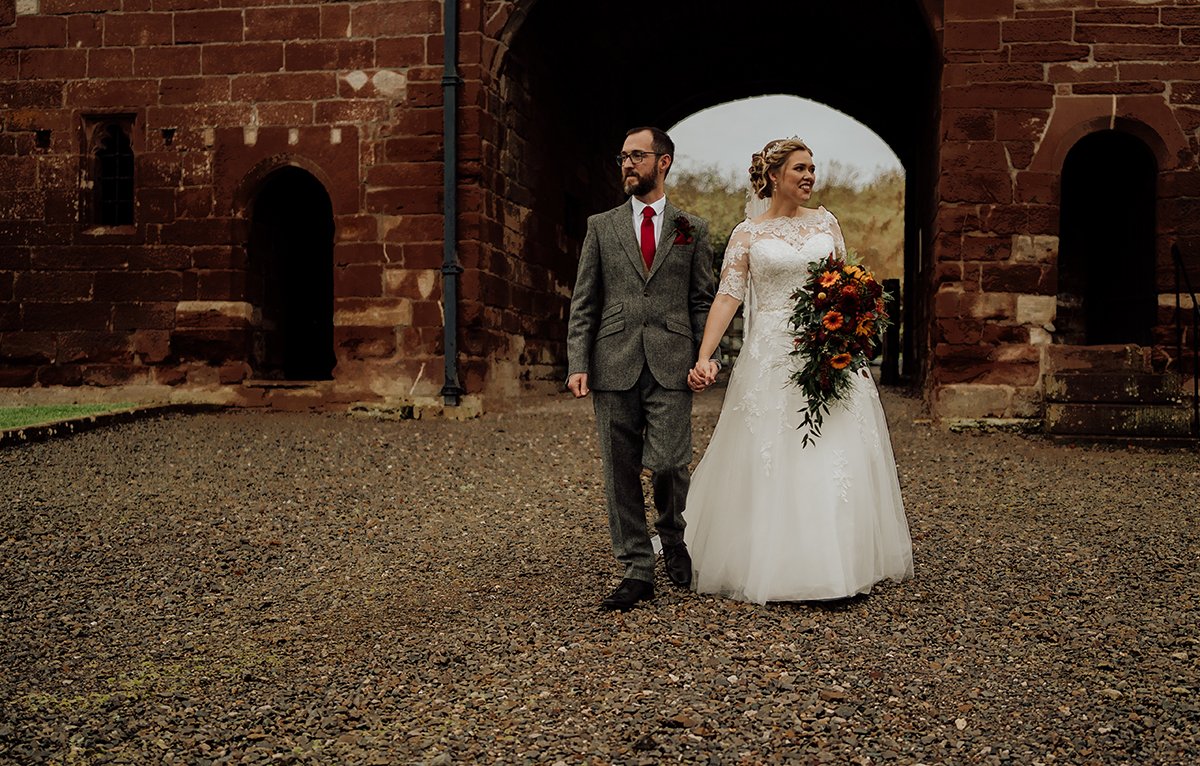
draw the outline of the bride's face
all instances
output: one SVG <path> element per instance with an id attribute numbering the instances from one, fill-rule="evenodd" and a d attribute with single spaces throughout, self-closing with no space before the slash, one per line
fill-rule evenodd
<path id="1" fill-rule="evenodd" d="M 798 205 L 807 202 L 811 197 L 815 180 L 815 166 L 810 152 L 803 150 L 797 150 L 788 155 L 777 176 L 778 186 L 773 192 L 784 200 Z"/>

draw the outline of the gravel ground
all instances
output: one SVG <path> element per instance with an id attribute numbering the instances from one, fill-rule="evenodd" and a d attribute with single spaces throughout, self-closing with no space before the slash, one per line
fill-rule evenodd
<path id="1" fill-rule="evenodd" d="M 618 580 L 609 547 L 589 403 L 548 398 L 473 421 L 372 421 L 341 415 L 234 413 L 165 416 L 53 442 L 0 449 L 0 763 L 560 764 L 775 763 L 1193 764 L 1200 760 L 1200 532 L 1200 455 L 1193 451 L 1063 446 L 1032 437 L 946 433 L 921 422 L 918 401 L 885 392 L 915 548 L 916 579 L 837 604 L 748 605 L 674 590 L 660 573 L 658 599 L 625 615 L 598 612 L 596 604 Z M 697 400 L 697 448 L 710 436 L 720 398 L 713 392 Z"/>

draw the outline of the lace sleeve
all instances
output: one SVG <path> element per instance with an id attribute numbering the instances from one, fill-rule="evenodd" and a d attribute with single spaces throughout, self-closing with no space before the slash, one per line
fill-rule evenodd
<path id="1" fill-rule="evenodd" d="M 726 294 L 740 301 L 744 301 L 749 271 L 749 252 L 750 238 L 740 223 L 731 235 L 723 260 L 717 294 Z"/>
<path id="2" fill-rule="evenodd" d="M 835 244 L 835 251 L 838 256 L 845 257 L 847 253 L 846 244 L 839 224 L 835 216 L 827 210 L 825 212 L 829 221 L 829 228 Z"/>

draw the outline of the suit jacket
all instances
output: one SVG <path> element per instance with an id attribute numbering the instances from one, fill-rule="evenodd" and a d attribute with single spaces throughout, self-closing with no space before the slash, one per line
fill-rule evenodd
<path id="1" fill-rule="evenodd" d="M 707 221 L 685 213 L 667 202 L 658 246 L 650 270 L 646 271 L 634 227 L 631 200 L 614 209 L 589 217 L 572 298 L 567 340 L 568 374 L 587 373 L 590 389 L 622 391 L 634 387 L 646 363 L 657 382 L 666 389 L 687 389 L 687 373 L 694 364 L 715 289 L 711 246 L 708 240 Z M 684 234 L 676 223 L 681 217 L 689 222 L 691 231 Z"/>

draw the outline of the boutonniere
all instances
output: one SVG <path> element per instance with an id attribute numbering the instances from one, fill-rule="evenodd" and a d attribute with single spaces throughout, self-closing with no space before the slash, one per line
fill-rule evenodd
<path id="1" fill-rule="evenodd" d="M 673 244 L 680 245 L 692 244 L 694 240 L 693 233 L 693 227 L 690 219 L 683 215 L 679 215 L 674 220 L 675 229 L 677 233 Z"/>

